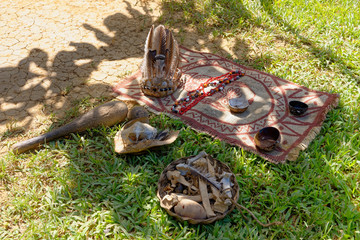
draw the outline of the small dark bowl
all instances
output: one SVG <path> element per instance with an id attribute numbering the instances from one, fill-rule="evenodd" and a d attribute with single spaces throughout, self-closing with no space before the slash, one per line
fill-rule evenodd
<path id="1" fill-rule="evenodd" d="M 307 110 L 308 109 L 308 105 L 300 101 L 290 101 L 289 103 L 289 107 L 290 113 L 296 116 L 300 116 L 304 114 Z"/>
<path id="2" fill-rule="evenodd" d="M 280 140 L 280 133 L 278 129 L 274 127 L 266 127 L 257 132 L 254 139 L 254 140 L 257 147 L 262 150 L 267 151 L 271 151 L 279 144 Z"/>

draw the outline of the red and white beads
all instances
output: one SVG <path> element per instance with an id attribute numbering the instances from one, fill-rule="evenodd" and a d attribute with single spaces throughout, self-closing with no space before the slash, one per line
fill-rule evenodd
<path id="1" fill-rule="evenodd" d="M 217 92 L 222 91 L 226 85 L 236 80 L 245 75 L 244 73 L 239 70 L 235 71 L 232 71 L 217 77 L 210 78 L 199 86 L 198 89 L 188 92 L 186 97 L 176 100 L 174 104 L 171 109 L 172 113 L 177 113 L 181 115 L 190 109 L 207 96 L 210 96 Z M 204 90 L 209 87 L 214 87 L 210 91 L 206 92 Z M 179 110 L 175 109 L 180 106 L 181 106 Z"/>

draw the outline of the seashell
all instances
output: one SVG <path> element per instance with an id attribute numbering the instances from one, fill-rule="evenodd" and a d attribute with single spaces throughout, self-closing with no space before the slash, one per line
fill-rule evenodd
<path id="1" fill-rule="evenodd" d="M 289 103 L 289 107 L 290 113 L 296 116 L 300 116 L 304 114 L 307 110 L 308 109 L 308 105 L 306 103 L 299 101 L 290 101 Z"/>
<path id="2" fill-rule="evenodd" d="M 127 117 L 128 117 L 129 120 L 133 120 L 133 119 L 145 117 L 149 117 L 149 114 L 147 110 L 142 106 L 133 106 L 135 107 L 131 108 L 129 112 Z"/>
<path id="3" fill-rule="evenodd" d="M 164 206 L 169 209 L 173 207 L 174 205 L 178 204 L 179 200 L 178 201 L 177 195 L 171 194 L 172 195 L 167 195 L 161 200 Z"/>
<path id="4" fill-rule="evenodd" d="M 125 124 L 121 130 L 117 132 L 114 138 L 115 148 L 115 152 L 120 154 L 131 153 L 141 153 L 150 148 L 161 146 L 173 143 L 176 139 L 180 131 L 173 131 L 163 130 L 158 133 L 157 129 L 153 127 L 148 124 L 149 121 L 147 117 L 141 117 L 130 121 L 126 124 Z"/>
<path id="5" fill-rule="evenodd" d="M 254 139 L 255 143 L 255 145 L 260 149 L 266 151 L 271 151 L 279 144 L 280 140 L 280 133 L 278 129 L 274 127 L 266 127 L 257 132 Z"/>
<path id="6" fill-rule="evenodd" d="M 231 179 L 232 173 L 225 172 L 222 174 L 221 185 L 222 183 L 223 192 L 230 198 L 232 198 L 231 185 Z"/>
<path id="7" fill-rule="evenodd" d="M 168 83 L 166 82 L 162 82 L 162 87 L 167 87 L 168 85 Z"/>
<path id="8" fill-rule="evenodd" d="M 237 98 L 233 98 L 229 100 L 229 107 L 232 112 L 237 113 L 241 113 L 247 110 L 247 109 L 249 105 L 248 101 L 244 97 L 241 97 Z"/>
<path id="9" fill-rule="evenodd" d="M 157 129 L 153 127 L 146 123 L 140 122 L 135 122 L 132 126 L 126 129 L 121 133 L 123 140 L 124 144 L 131 144 L 139 142 L 143 140 L 155 139 L 155 138 L 157 134 Z"/>
<path id="10" fill-rule="evenodd" d="M 207 217 L 206 212 L 202 205 L 201 205 L 195 201 L 187 199 L 182 199 L 174 208 L 175 213 L 183 217 L 185 217 L 193 219 L 204 219 Z"/>

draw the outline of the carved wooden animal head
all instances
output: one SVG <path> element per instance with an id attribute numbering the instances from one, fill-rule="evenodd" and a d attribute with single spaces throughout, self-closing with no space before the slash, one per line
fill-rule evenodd
<path id="1" fill-rule="evenodd" d="M 174 38 L 170 30 L 165 28 L 163 25 L 159 25 L 154 30 L 154 26 L 151 27 L 145 43 L 145 53 L 141 68 L 142 73 L 141 88 L 144 94 L 157 97 L 164 97 L 174 92 L 180 83 L 181 72 L 178 68 L 179 62 L 179 50 L 177 41 Z"/>

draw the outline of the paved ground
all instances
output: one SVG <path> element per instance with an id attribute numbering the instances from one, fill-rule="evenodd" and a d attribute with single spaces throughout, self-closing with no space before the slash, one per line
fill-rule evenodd
<path id="1" fill-rule="evenodd" d="M 50 126 L 52 117 L 61 118 L 75 100 L 88 96 L 93 99 L 97 97 L 111 97 L 111 85 L 121 77 L 138 69 L 143 53 L 143 45 L 149 28 L 159 15 L 156 3 L 146 3 L 138 1 L 96 1 L 92 0 L 82 1 L 62 1 L 46 0 L 42 1 L 4 0 L 0 3 L 0 132 L 1 140 L 0 153 L 7 151 L 7 146 L 21 137 L 34 136 Z M 10 134 L 9 130 L 19 134 Z"/>
<path id="2" fill-rule="evenodd" d="M 223 56 L 231 55 L 240 58 L 248 54 L 248 47 L 246 42 L 211 38 L 211 33 L 199 35 L 196 31 L 189 26 L 184 26 L 183 21 L 176 21 L 181 15 L 167 14 L 160 1 L 132 0 L 81 0 L 69 1 L 49 0 L 35 1 L 13 0 L 1 0 L 0 6 L 0 156 L 6 152 L 9 146 L 17 141 L 29 138 L 44 132 L 53 122 L 63 118 L 66 111 L 70 109 L 75 100 L 87 97 L 93 100 L 99 97 L 112 98 L 111 86 L 121 78 L 137 70 L 140 64 L 143 53 L 143 47 L 149 29 L 152 24 L 166 23 L 167 19 L 175 20 L 179 26 L 172 26 L 172 30 L 179 43 L 189 48 L 217 53 Z"/>

